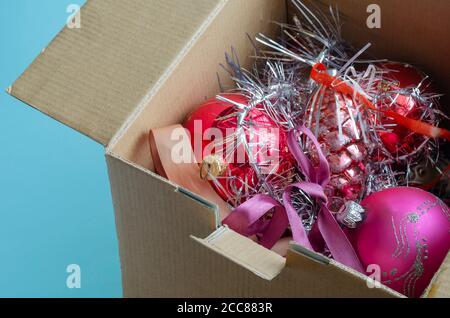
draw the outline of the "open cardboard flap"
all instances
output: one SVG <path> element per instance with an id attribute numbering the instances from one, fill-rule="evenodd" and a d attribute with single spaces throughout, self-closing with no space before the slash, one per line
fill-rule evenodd
<path id="1" fill-rule="evenodd" d="M 202 24 L 207 23 L 209 16 L 223 4 L 225 0 L 191 0 L 187 1 L 173 0 L 134 0 L 130 1 L 114 0 L 89 0 L 80 11 L 81 28 L 77 29 L 64 28 L 52 42 L 13 85 L 7 90 L 10 94 L 61 122 L 81 132 L 102 144 L 106 145 L 138 105 L 161 83 L 176 61 L 178 56 L 195 40 L 195 36 Z"/>
<path id="2" fill-rule="evenodd" d="M 81 29 L 64 28 L 52 42 L 12 86 L 7 89 L 10 94 L 101 143 L 106 145 L 139 105 L 145 104 L 152 96 L 191 45 L 201 30 L 229 0 L 164 0 L 134 0 L 130 1 L 112 0 L 89 0 L 81 10 Z M 382 24 L 380 29 L 367 29 L 366 22 L 370 1 L 346 0 L 337 2 L 344 21 L 343 28 L 344 35 L 358 48 L 370 41 L 374 44 L 370 51 L 380 57 L 406 61 L 415 64 L 430 74 L 442 92 L 450 91 L 450 64 L 446 57 L 450 55 L 450 44 L 447 40 L 450 21 L 447 17 L 450 12 L 450 7 L 447 0 L 434 0 L 432 5 L 422 0 L 396 1 L 378 1 Z M 405 24 L 404 16 L 411 18 Z M 324 1 L 313 1 L 318 4 Z"/>
<path id="3" fill-rule="evenodd" d="M 426 290 L 423 297 L 432 298 L 450 298 L 450 251 L 446 258 L 441 266 L 439 270 L 435 275 L 427 290 Z"/>
<path id="4" fill-rule="evenodd" d="M 220 256 L 226 259 L 231 268 L 238 266 L 244 268 L 256 276 L 245 279 L 250 281 L 247 288 L 251 290 L 251 294 L 266 297 L 270 295 L 278 298 L 280 294 L 286 297 L 336 297 L 344 295 L 348 297 L 395 297 L 405 297 L 381 284 L 378 288 L 367 289 L 367 277 L 330 259 L 308 250 L 291 242 L 286 258 L 282 257 L 247 238 L 240 235 L 226 227 L 222 227 L 205 239 L 199 239 L 193 236 L 190 237 L 210 251 L 209 259 L 214 260 Z M 233 270 L 233 274 L 239 276 L 238 270 Z M 222 287 L 226 290 L 226 284 Z"/>

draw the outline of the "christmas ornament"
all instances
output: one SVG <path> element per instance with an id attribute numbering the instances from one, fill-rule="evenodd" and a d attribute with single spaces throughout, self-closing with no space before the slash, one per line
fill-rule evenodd
<path id="1" fill-rule="evenodd" d="M 450 245 L 450 215 L 449 208 L 438 198 L 432 194 L 417 188 L 399 187 L 384 190 L 369 196 L 362 201 L 361 206 L 366 210 L 366 219 L 354 230 L 349 230 L 349 235 L 362 264 L 366 268 L 370 265 L 379 265 L 382 283 L 391 288 L 409 297 L 419 297 L 428 285 L 449 251 Z"/>
<path id="2" fill-rule="evenodd" d="M 403 89 L 408 88 L 415 88 L 425 92 L 431 92 L 431 82 L 426 74 L 417 68 L 411 65 L 406 63 L 394 62 L 390 62 L 386 63 L 382 63 L 380 67 L 385 71 L 383 76 L 384 80 L 390 82 L 390 87 Z"/>
<path id="3" fill-rule="evenodd" d="M 280 182 L 289 183 L 294 167 L 294 162 L 286 144 L 287 132 L 279 127 L 277 123 L 266 113 L 263 106 L 259 104 L 253 105 L 247 97 L 239 94 L 222 94 L 202 105 L 192 113 L 184 123 L 184 127 L 190 132 L 192 145 L 196 157 L 201 166 L 201 177 L 209 180 L 214 188 L 221 197 L 233 206 L 239 205 L 255 194 L 268 193 L 273 195 Z"/>
<path id="4" fill-rule="evenodd" d="M 386 110 L 390 110 L 404 117 L 425 122 L 436 126 L 439 122 L 437 94 L 433 93 L 430 80 L 425 74 L 418 69 L 408 64 L 400 63 L 386 63 L 381 65 L 383 73 L 382 77 L 378 82 L 379 93 L 377 106 L 381 109 Z M 427 149 L 428 137 L 411 131 L 405 127 L 396 123 L 394 119 L 387 116 L 382 116 L 381 123 L 386 129 L 380 133 L 380 137 L 385 147 L 397 161 L 405 159 L 412 155 L 420 155 L 425 151 L 432 149 Z"/>
<path id="5" fill-rule="evenodd" d="M 424 119 L 427 118 L 425 111 L 420 119 L 411 118 L 401 114 L 391 108 L 385 109 L 374 104 L 375 98 L 369 96 L 364 90 L 365 86 L 362 77 L 356 76 L 359 80 L 360 84 L 350 77 L 346 75 L 339 77 L 328 71 L 325 65 L 319 63 L 313 66 L 311 73 L 311 78 L 317 83 L 322 84 L 317 91 L 319 98 L 313 95 L 312 102 L 311 113 L 316 115 L 316 125 L 322 124 L 326 133 L 329 128 L 321 122 L 321 118 L 324 118 L 321 113 L 325 111 L 325 118 L 332 118 L 332 111 L 333 105 L 323 108 L 323 100 L 328 101 L 323 97 L 325 93 L 320 92 L 324 90 L 331 90 L 336 94 L 342 94 L 343 99 L 347 98 L 350 102 L 342 103 L 347 106 L 352 106 L 357 111 L 353 116 L 359 123 L 359 129 L 363 138 L 362 138 L 368 150 L 372 149 L 380 151 L 377 140 L 376 133 L 379 128 L 375 120 L 379 116 L 392 119 L 394 123 L 406 131 L 411 135 L 425 140 L 423 144 L 412 152 L 389 161 L 384 157 L 379 154 L 376 156 L 369 151 L 370 157 L 369 166 L 377 175 L 386 173 L 383 171 L 394 172 L 389 178 L 395 179 L 395 171 L 399 169 L 394 164 L 402 160 L 410 160 L 421 151 L 427 149 L 424 144 L 439 137 L 450 140 L 450 131 L 434 126 L 435 122 L 431 120 L 428 122 Z M 340 121 L 341 115 L 336 115 L 337 120 L 332 120 L 337 123 L 338 130 L 339 142 L 346 141 L 344 133 L 344 139 L 341 139 L 344 132 Z M 345 162 L 348 166 L 353 162 L 347 158 L 339 156 L 339 151 L 336 162 Z M 316 134 L 320 138 L 321 131 L 320 127 L 315 127 Z M 337 106 L 335 112 L 338 114 L 342 106 Z M 337 97 L 334 105 L 340 105 L 339 100 Z M 325 148 L 331 148 L 329 143 L 325 143 Z M 364 196 L 364 192 L 360 192 L 360 200 Z M 344 202 L 350 198 L 344 194 Z M 318 107 L 313 106 L 318 98 Z M 309 114 L 309 123 L 314 115 Z M 368 83 L 377 83 L 373 79 Z M 337 148 L 344 145 L 338 143 Z M 358 130 L 354 129 L 355 137 Z M 398 136 L 398 140 L 401 140 L 402 136 Z M 331 210 L 336 211 L 332 206 Z M 371 84 L 366 86 L 370 88 Z M 336 189 L 340 190 L 337 186 Z"/>
<path id="6" fill-rule="evenodd" d="M 364 140 L 363 120 L 352 99 L 342 94 L 334 92 L 330 89 L 324 89 L 320 88 L 315 96 L 312 100 L 309 110 L 306 114 L 306 119 L 308 126 L 316 136 L 321 145 L 322 150 L 325 154 L 330 166 L 331 174 L 330 183 L 326 190 L 326 193 L 330 201 L 330 208 L 333 212 L 337 213 L 347 201 L 356 200 L 360 198 L 364 183 L 367 176 L 366 169 L 366 163 L 369 158 L 370 149 L 369 148 L 370 144 Z M 314 153 L 312 153 L 313 161 L 317 161 Z"/>

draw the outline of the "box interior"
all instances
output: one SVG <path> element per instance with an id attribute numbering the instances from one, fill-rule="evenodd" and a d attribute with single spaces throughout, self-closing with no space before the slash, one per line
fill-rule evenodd
<path id="1" fill-rule="evenodd" d="M 261 32 L 275 37 L 278 28 L 271 21 L 286 21 L 287 10 L 285 1 L 231 1 L 204 32 L 197 41 L 156 94 L 142 110 L 133 123 L 109 147 L 110 151 L 149 170 L 153 170 L 153 164 L 151 160 L 147 137 L 149 129 L 162 127 L 183 122 L 187 114 L 207 99 L 214 97 L 219 91 L 218 75 L 223 85 L 231 87 L 232 83 L 219 64 L 225 62 L 225 52 L 231 52 L 232 47 L 236 52 L 242 65 L 249 66 L 252 62 L 250 56 L 254 49 L 248 37 L 254 38 L 257 33 Z"/>
<path id="2" fill-rule="evenodd" d="M 108 155 L 123 159 L 149 171 L 154 171 L 147 139 L 149 129 L 180 123 L 184 120 L 185 116 L 207 99 L 219 93 L 218 74 L 223 84 L 232 84 L 219 65 L 224 62 L 224 52 L 230 52 L 233 46 L 240 59 L 241 64 L 248 67 L 253 61 L 249 56 L 254 50 L 246 34 L 252 38 L 260 32 L 273 37 L 277 36 L 278 27 L 269 21 L 285 21 L 293 9 L 283 1 L 269 0 L 262 1 L 228 2 L 220 13 L 202 33 L 193 47 L 186 54 L 151 100 L 138 112 L 132 122 L 116 136 L 107 149 Z M 448 45 L 442 42 L 448 31 L 446 17 L 440 10 L 449 11 L 450 3 L 443 1 L 436 1 L 436 5 L 430 6 L 424 1 L 378 1 L 382 9 L 382 30 L 368 30 L 365 23 L 368 14 L 366 9 L 370 1 L 338 1 L 342 17 L 345 22 L 343 29 L 345 36 L 358 48 L 370 41 L 374 44 L 370 52 L 393 60 L 409 62 L 417 65 L 437 79 L 440 89 L 448 91 L 449 86 L 450 64 L 444 57 L 450 53 Z M 404 19 L 398 19 L 398 11 L 400 7 L 404 14 L 413 17 L 420 11 L 423 19 L 414 18 L 414 23 L 404 24 Z M 432 46 L 431 43 L 437 43 L 438 48 Z M 436 60 L 437 54 L 442 59 Z M 435 21 L 432 26 L 429 21 Z"/>
<path id="3" fill-rule="evenodd" d="M 225 62 L 224 53 L 231 52 L 231 46 L 235 49 L 242 65 L 248 68 L 254 62 L 249 56 L 253 51 L 253 47 L 247 36 L 253 38 L 259 32 L 274 37 L 278 35 L 279 27 L 271 21 L 286 21 L 289 15 L 297 12 L 289 1 L 265 0 L 260 2 L 250 1 L 238 4 L 231 1 L 199 38 L 194 47 L 190 50 L 156 94 L 139 113 L 135 120 L 110 143 L 109 151 L 152 171 L 153 169 L 147 138 L 148 130 L 182 122 L 188 113 L 207 99 L 213 97 L 220 92 L 217 77 L 219 76 L 223 84 L 233 85 L 219 64 Z M 435 1 L 432 6 L 421 0 L 403 1 L 380 1 L 382 29 L 368 29 L 366 25 L 367 7 L 371 2 L 366 0 L 336 0 L 343 24 L 343 35 L 356 48 L 360 48 L 369 42 L 373 45 L 368 51 L 370 56 L 411 63 L 419 67 L 434 79 L 433 85 L 437 87 L 438 92 L 450 92 L 450 62 L 445 57 L 450 55 L 450 44 L 446 40 L 450 26 L 450 22 L 442 12 L 450 12 L 450 3 L 444 0 Z M 398 11 L 407 17 L 414 17 L 414 23 L 404 24 L 405 18 L 398 18 Z M 326 10 L 328 6 L 320 1 L 313 1 L 314 5 Z M 444 96 L 443 105 L 449 98 Z M 419 11 L 422 17 L 417 17 Z"/>

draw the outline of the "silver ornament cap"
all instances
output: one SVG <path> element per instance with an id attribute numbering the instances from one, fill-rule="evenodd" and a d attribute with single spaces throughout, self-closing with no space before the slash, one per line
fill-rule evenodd
<path id="1" fill-rule="evenodd" d="M 361 205 L 356 202 L 352 201 L 347 201 L 341 208 L 339 212 L 336 217 L 339 223 L 349 228 L 356 228 L 358 223 L 362 222 L 364 218 L 365 210 Z"/>

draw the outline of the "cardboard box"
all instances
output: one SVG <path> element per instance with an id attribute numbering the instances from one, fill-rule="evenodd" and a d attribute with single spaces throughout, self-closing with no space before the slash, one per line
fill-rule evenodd
<path id="1" fill-rule="evenodd" d="M 281 21 L 287 19 L 289 7 L 284 0 L 89 0 L 81 10 L 81 29 L 64 29 L 23 74 L 8 90 L 10 94 L 105 145 L 119 239 L 124 295 L 130 297 L 304 297 L 324 296 L 357 297 L 402 297 L 387 287 L 367 288 L 366 277 L 334 261 L 293 244 L 286 259 L 219 225 L 216 207 L 198 196 L 154 174 L 147 139 L 148 129 L 181 122 L 189 111 L 219 91 L 216 79 L 225 52 L 235 48 L 243 64 L 250 64 L 251 47 L 246 34 L 253 36 L 259 32 L 275 36 L 278 28 L 270 21 Z M 372 41 L 373 51 L 383 57 L 415 63 L 433 75 L 438 83 L 443 83 L 444 92 L 448 92 L 450 84 L 450 52 L 448 40 L 450 29 L 450 3 L 445 0 L 376 0 L 382 11 L 382 29 L 367 29 L 367 6 L 373 1 L 361 0 L 337 0 L 343 18 L 345 36 L 357 46 Z M 449 256 L 425 295 L 436 297 L 450 296 Z"/>

